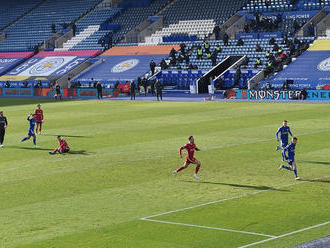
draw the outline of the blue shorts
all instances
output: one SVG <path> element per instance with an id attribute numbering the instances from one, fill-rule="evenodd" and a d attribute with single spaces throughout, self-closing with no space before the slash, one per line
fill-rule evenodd
<path id="1" fill-rule="evenodd" d="M 295 159 L 291 157 L 287 159 L 289 160 L 287 161 L 290 166 L 291 164 L 292 166 L 293 162 L 295 162 Z"/>
<path id="2" fill-rule="evenodd" d="M 35 134 L 34 130 L 29 129 L 28 136 L 35 136 Z"/>
<path id="3" fill-rule="evenodd" d="M 281 145 L 282 147 L 286 147 L 288 144 L 288 142 L 286 141 L 282 141 L 281 139 Z"/>

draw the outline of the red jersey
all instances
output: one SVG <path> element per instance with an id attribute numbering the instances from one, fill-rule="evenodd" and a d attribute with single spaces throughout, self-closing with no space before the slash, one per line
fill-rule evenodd
<path id="1" fill-rule="evenodd" d="M 196 145 L 197 144 L 193 144 L 187 143 L 186 145 L 179 148 L 179 154 L 182 155 L 182 150 L 186 149 L 187 151 L 186 160 L 192 161 L 196 160 L 194 158 L 194 150 L 199 151 L 199 150 Z"/>
<path id="2" fill-rule="evenodd" d="M 66 141 L 63 139 L 62 138 L 59 142 L 60 148 L 63 149 L 69 149 L 69 146 L 68 146 Z"/>
<path id="3" fill-rule="evenodd" d="M 43 110 L 39 109 L 36 109 L 35 112 L 36 117 L 35 115 L 35 117 L 36 121 L 42 121 L 43 119 Z"/>

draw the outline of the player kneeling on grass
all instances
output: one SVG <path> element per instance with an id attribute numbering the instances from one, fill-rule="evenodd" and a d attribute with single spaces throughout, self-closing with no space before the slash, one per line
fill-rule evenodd
<path id="1" fill-rule="evenodd" d="M 64 139 L 61 138 L 61 136 L 57 136 L 58 142 L 59 143 L 59 147 L 54 150 L 53 152 L 49 152 L 49 154 L 53 155 L 57 153 L 57 152 L 61 154 L 66 153 L 67 153 L 71 150 L 70 149 L 67 143 Z"/>
<path id="2" fill-rule="evenodd" d="M 284 169 L 282 168 L 293 171 L 295 175 L 295 179 L 298 180 L 300 179 L 297 174 L 297 171 L 295 159 L 295 147 L 297 143 L 297 138 L 293 136 L 292 141 L 290 144 L 283 148 L 281 147 L 283 155 L 284 156 L 286 156 L 286 152 L 288 152 L 288 160 L 287 162 L 290 166 L 281 165 L 279 169 Z"/>
<path id="3" fill-rule="evenodd" d="M 194 156 L 194 152 L 196 151 L 200 151 L 200 150 L 196 145 L 194 142 L 194 138 L 195 137 L 191 136 L 189 138 L 189 143 L 179 148 L 179 154 L 182 159 L 182 150 L 187 150 L 186 160 L 183 166 L 174 171 L 173 170 L 173 175 L 177 175 L 178 172 L 188 167 L 189 164 L 196 164 L 195 172 L 194 177 L 197 179 L 199 179 L 198 174 L 197 176 L 200 167 L 201 165 L 200 161 L 197 160 Z"/>

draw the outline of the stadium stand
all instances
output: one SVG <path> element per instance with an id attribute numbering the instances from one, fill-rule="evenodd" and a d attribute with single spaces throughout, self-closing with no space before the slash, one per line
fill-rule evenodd
<path id="1" fill-rule="evenodd" d="M 51 28 L 52 24 L 56 24 L 56 31 L 60 31 L 63 29 L 63 25 L 69 24 L 76 20 L 98 4 L 101 0 L 92 0 L 88 1 L 80 0 L 59 0 L 55 1 L 47 0 L 38 7 L 23 17 L 16 23 L 5 30 L 7 37 L 4 41 L 0 42 L 0 51 L 31 50 L 36 45 L 40 45 L 46 39 L 52 35 L 52 30 Z"/>
<path id="2" fill-rule="evenodd" d="M 102 46 L 100 42 L 99 42 L 101 38 L 111 31 L 109 30 L 101 30 L 101 25 L 107 21 L 113 20 L 117 16 L 120 14 L 120 9 L 97 9 L 92 12 L 76 23 L 77 29 L 77 35 L 71 39 L 64 44 L 62 49 L 55 49 L 58 50 L 73 50 L 96 49 L 101 49 L 102 51 Z"/>
<path id="3" fill-rule="evenodd" d="M 235 13 L 243 7 L 248 1 L 244 0 L 231 0 L 229 5 L 227 1 L 204 0 L 202 6 L 200 1 L 196 0 L 181 0 L 177 1 L 167 9 L 160 13 L 164 17 L 164 21 L 165 25 L 167 25 L 179 23 L 179 21 L 192 20 L 200 20 L 213 19 L 218 26 L 222 24 Z"/>
<path id="4" fill-rule="evenodd" d="M 28 1 L 22 0 L 12 0 L 14 1 L 1 0 L 0 2 L 1 6 L 0 13 L 0 30 L 3 30 L 4 28 L 12 23 L 22 16 L 30 11 L 43 1 L 41 0 L 32 0 Z"/>
<path id="5" fill-rule="evenodd" d="M 330 84 L 329 72 L 330 68 L 330 40 L 316 40 L 311 47 L 287 67 L 285 69 L 261 84 L 263 88 L 268 81 L 275 88 L 282 88 L 284 82 L 288 80 L 292 80 L 292 85 L 289 86 L 292 88 L 299 89 L 303 88 L 307 89 L 311 89 L 322 88 L 322 86 Z"/>
<path id="6" fill-rule="evenodd" d="M 172 47 L 173 46 L 140 46 L 120 47 L 115 47 L 103 53 L 99 58 L 100 60 L 98 64 L 82 73 L 73 79 L 72 81 L 76 83 L 78 82 L 82 85 L 88 86 L 92 80 L 92 78 L 108 85 L 114 85 L 118 81 L 122 83 L 128 81 L 135 80 L 149 71 L 149 63 L 152 59 L 158 64 L 164 56 L 168 54 Z M 177 50 L 180 46 L 174 46 Z"/>

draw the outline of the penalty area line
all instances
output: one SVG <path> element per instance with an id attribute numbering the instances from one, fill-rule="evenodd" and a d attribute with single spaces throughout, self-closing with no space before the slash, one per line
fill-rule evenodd
<path id="1" fill-rule="evenodd" d="M 223 199 L 212 201 L 196 205 L 188 207 L 178 209 L 156 214 L 141 218 L 142 219 L 149 219 L 151 218 L 179 212 L 196 208 L 209 205 L 227 201 L 231 200 L 238 199 L 254 195 L 265 192 L 276 190 L 292 186 L 308 182 L 313 181 L 324 179 L 330 177 L 330 175 L 322 177 L 318 178 L 315 178 L 308 181 L 300 181 L 289 184 L 281 185 L 281 186 L 263 190 L 256 191 L 235 196 Z"/>
<path id="2" fill-rule="evenodd" d="M 276 236 L 259 233 L 244 231 L 237 230 L 224 228 L 215 227 L 205 226 L 200 225 L 190 224 L 175 222 L 165 221 L 149 219 L 145 218 L 141 218 L 140 220 L 153 222 L 167 224 L 177 225 L 184 226 L 201 228 L 206 229 L 217 230 L 231 232 L 247 234 L 251 235 L 260 236 L 266 237 L 275 238 Z"/>
<path id="3" fill-rule="evenodd" d="M 312 229 L 329 224 L 330 224 L 330 221 L 325 222 L 320 224 L 317 224 L 312 226 L 297 230 L 292 232 L 277 236 L 272 237 L 268 239 L 263 240 L 252 243 L 243 246 L 237 247 L 240 248 L 244 248 L 252 246 L 263 243 L 273 240 L 285 237 L 298 233 Z"/>

